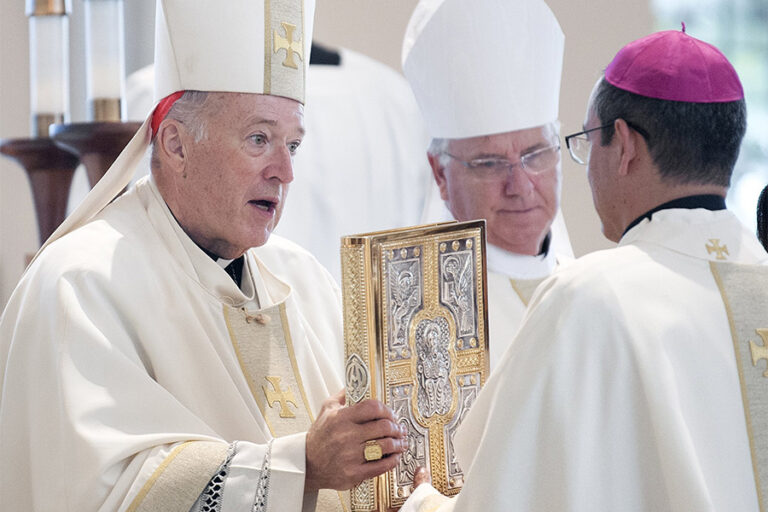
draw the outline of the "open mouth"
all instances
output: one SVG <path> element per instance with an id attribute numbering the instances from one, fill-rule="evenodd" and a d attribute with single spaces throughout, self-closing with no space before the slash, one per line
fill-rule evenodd
<path id="1" fill-rule="evenodd" d="M 277 203 L 272 201 L 266 200 L 252 200 L 248 203 L 266 212 L 274 212 Z"/>

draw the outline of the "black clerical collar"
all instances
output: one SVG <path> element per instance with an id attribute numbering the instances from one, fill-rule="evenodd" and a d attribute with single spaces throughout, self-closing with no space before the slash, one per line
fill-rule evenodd
<path id="1" fill-rule="evenodd" d="M 539 252 L 537 256 L 546 256 L 548 253 L 550 248 L 551 242 L 551 230 L 546 236 L 542 243 L 540 252 Z"/>
<path id="2" fill-rule="evenodd" d="M 725 198 L 718 195 L 695 195 L 676 199 L 660 205 L 650 210 L 636 219 L 628 225 L 622 236 L 626 234 L 631 229 L 645 219 L 651 220 L 653 214 L 659 211 L 667 209 L 694 209 L 701 208 L 712 211 L 725 210 L 726 206 Z"/>
<path id="3" fill-rule="evenodd" d="M 341 63 L 341 57 L 340 53 L 332 49 L 319 44 L 313 41 L 311 45 L 310 60 L 310 65 L 326 65 L 339 66 Z"/>
<path id="4" fill-rule="evenodd" d="M 241 256 L 230 261 L 230 263 L 223 268 L 239 288 L 241 284 L 244 262 L 244 257 L 242 254 Z M 215 262 L 221 259 L 227 260 L 221 257 L 209 250 L 203 247 L 198 245 L 201 250 Z"/>
<path id="5" fill-rule="evenodd" d="M 244 266 L 244 257 L 242 254 L 240 257 L 230 261 L 230 263 L 223 268 L 239 288 L 241 286 L 243 266 Z M 226 259 L 221 257 L 215 253 L 203 247 L 189 237 L 192 242 L 217 264 L 220 259 Z M 178 225 L 185 231 L 171 209 L 166 203 L 169 212 Z"/>
<path id="6" fill-rule="evenodd" d="M 208 256 L 215 262 L 222 258 L 215 253 L 203 247 L 196 243 L 197 246 Z"/>
<path id="7" fill-rule="evenodd" d="M 241 285 L 244 263 L 244 256 L 241 256 L 232 260 L 224 269 L 233 280 L 238 287 L 238 289 Z"/>

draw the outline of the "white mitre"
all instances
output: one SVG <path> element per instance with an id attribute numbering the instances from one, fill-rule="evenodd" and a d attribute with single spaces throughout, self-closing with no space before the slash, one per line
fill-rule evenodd
<path id="1" fill-rule="evenodd" d="M 309 61 L 315 0 L 157 0 L 155 46 L 155 79 L 153 112 L 162 99 L 174 93 L 189 90 L 267 94 L 281 96 L 304 102 L 305 78 Z M 55 240 L 86 223 L 120 193 L 129 182 L 151 141 L 152 111 L 107 172 L 75 210 L 48 239 L 38 253 Z"/>
<path id="2" fill-rule="evenodd" d="M 502 133 L 545 125 L 558 121 L 559 98 L 564 48 L 564 35 L 554 14 L 542 0 L 474 0 L 470 3 L 465 0 L 421 0 L 415 8 L 405 34 L 402 55 L 403 70 L 417 100 L 430 136 L 434 138 L 464 138 Z M 559 209 L 551 227 L 552 236 L 550 250 L 559 255 L 574 256 L 562 213 Z M 438 188 L 434 184 L 423 221 L 449 220 L 452 216 L 440 199 Z"/>
<path id="3" fill-rule="evenodd" d="M 564 45 L 564 36 L 555 16 L 543 0 L 423 0 L 416 7 L 409 23 L 403 43 L 402 66 L 420 107 L 430 135 L 435 138 L 462 138 L 506 132 L 540 126 L 557 120 Z"/>

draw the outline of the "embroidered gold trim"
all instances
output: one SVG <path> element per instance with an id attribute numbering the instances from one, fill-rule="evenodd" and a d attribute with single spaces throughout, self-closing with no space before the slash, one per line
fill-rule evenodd
<path id="1" fill-rule="evenodd" d="M 187 441 L 174 448 L 153 473 L 131 503 L 127 512 L 138 512 L 162 510 L 190 509 L 217 469 L 225 459 L 228 447 L 225 443 L 201 441 Z M 156 485 L 162 480 L 161 486 Z"/>
<path id="2" fill-rule="evenodd" d="M 716 259 L 722 261 L 727 260 L 727 256 L 730 255 L 728 250 L 727 245 L 720 246 L 720 239 L 709 239 L 710 244 L 704 244 L 708 254 L 716 253 Z"/>
<path id="3" fill-rule="evenodd" d="M 527 307 L 528 306 L 528 302 L 516 284 L 515 280 L 510 278 L 509 281 L 512 288 L 515 292 L 523 304 L 523 305 Z"/>
<path id="4" fill-rule="evenodd" d="M 525 296 L 524 297 L 523 293 L 518 286 L 515 280 L 510 278 L 509 281 L 512 288 L 515 292 L 525 307 L 527 307 L 529 302 Z"/>
<path id="5" fill-rule="evenodd" d="M 527 307 L 537 288 L 546 278 L 532 279 L 520 279 L 516 280 L 511 278 L 509 280 L 512 287 L 525 307 Z"/>
<path id="6" fill-rule="evenodd" d="M 264 0 L 264 7 L 265 11 L 264 16 L 264 35 L 265 39 L 264 46 L 264 94 L 271 94 L 271 62 L 272 46 L 271 39 L 272 35 L 271 20 L 271 0 Z"/>
<path id="7" fill-rule="evenodd" d="M 297 416 L 289 409 L 288 404 L 292 404 L 297 408 L 296 400 L 291 389 L 289 387 L 283 390 L 280 384 L 281 376 L 265 376 L 266 379 L 272 387 L 272 391 L 265 385 L 261 385 L 265 396 L 267 405 L 271 408 L 275 408 L 275 403 L 279 409 L 279 414 L 280 418 L 294 418 Z"/>
<path id="8" fill-rule="evenodd" d="M 419 508 L 417 512 L 434 512 L 439 509 L 442 505 L 451 500 L 452 499 L 440 494 L 435 495 L 431 495 L 426 497 Z"/>
<path id="9" fill-rule="evenodd" d="M 270 419 L 260 401 L 256 398 L 259 393 L 264 393 L 263 389 L 257 388 L 256 384 L 244 364 L 244 358 L 242 353 L 230 319 L 230 309 L 224 304 L 223 313 L 229 336 L 241 370 L 256 404 L 273 438 L 278 437 Z M 312 409 L 310 406 L 299 370 L 294 350 L 290 326 L 284 302 L 278 308 L 285 344 L 295 381 L 310 422 L 315 420 Z M 349 511 L 343 492 L 336 491 L 341 508 L 345 512 Z"/>
<path id="10" fill-rule="evenodd" d="M 243 356 L 240 350 L 236 335 L 233 330 L 230 319 L 227 305 L 223 305 L 223 314 L 228 333 L 238 361 L 238 364 L 249 388 L 256 404 L 270 431 L 271 437 L 276 437 L 273 429 L 267 418 L 266 412 L 258 400 L 254 399 L 261 390 L 259 390 L 255 387 L 255 383 L 248 376 L 249 374 L 243 364 Z"/>
<path id="11" fill-rule="evenodd" d="M 145 483 L 127 510 L 127 512 L 134 512 L 145 498 L 157 480 L 167 467 L 183 449 L 184 449 L 192 442 L 186 442 L 173 449 L 171 453 L 166 457 L 160 465 Z"/>
<path id="12" fill-rule="evenodd" d="M 747 432 L 749 440 L 753 471 L 758 500 L 759 508 L 761 512 L 765 510 L 761 486 L 758 476 L 759 474 L 755 454 L 755 448 L 751 416 L 747 396 L 746 383 L 744 377 L 744 369 L 742 364 L 741 353 L 739 345 L 737 331 L 733 318 L 734 318 L 731 306 L 728 300 L 724 285 L 719 272 L 714 262 L 710 261 L 709 266 L 719 290 L 728 316 L 729 326 L 735 351 L 737 365 L 738 369 L 743 407 L 746 421 Z"/>
<path id="13" fill-rule="evenodd" d="M 302 102 L 306 100 L 306 71 L 308 68 L 308 64 L 310 56 L 311 50 L 311 41 L 309 41 L 309 51 L 305 54 L 306 61 L 302 60 L 301 66 L 303 66 L 302 71 L 302 89 L 301 96 L 303 100 Z M 302 0 L 299 5 L 301 16 L 301 43 L 303 47 L 306 44 L 307 30 L 306 31 L 304 2 Z"/>
<path id="14" fill-rule="evenodd" d="M 298 388 L 311 422 L 315 421 L 314 415 L 309 403 L 298 366 L 293 345 L 290 327 L 288 321 L 285 307 L 285 303 L 279 304 L 279 309 L 284 335 L 289 357 Z"/>
<path id="15" fill-rule="evenodd" d="M 291 333 L 284 303 L 279 306 L 280 315 L 289 356 L 300 393 L 311 422 L 314 423 L 315 418 L 307 397 L 295 355 Z M 348 508 L 344 497 L 344 493 L 340 491 L 336 491 L 341 507 L 344 512 L 348 512 Z"/>

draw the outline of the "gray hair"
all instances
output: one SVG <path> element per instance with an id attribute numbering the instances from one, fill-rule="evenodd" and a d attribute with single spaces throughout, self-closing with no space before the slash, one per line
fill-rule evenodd
<path id="1" fill-rule="evenodd" d="M 441 166 L 446 166 L 449 158 L 446 154 L 449 144 L 452 139 L 444 138 L 432 138 L 427 150 L 428 154 L 434 157 L 437 157 L 438 161 Z"/>
<path id="2" fill-rule="evenodd" d="M 194 137 L 195 142 L 198 142 L 207 136 L 207 126 L 203 114 L 205 104 L 210 93 L 206 91 L 200 91 L 190 90 L 186 92 L 173 104 L 166 117 L 177 121 L 181 123 L 191 132 Z"/>
<path id="3" fill-rule="evenodd" d="M 205 109 L 205 104 L 209 96 L 209 92 L 205 91 L 188 90 L 174 103 L 165 118 L 173 119 L 183 124 L 193 136 L 195 142 L 198 142 L 207 136 L 207 125 L 203 113 Z M 151 161 L 154 168 L 157 164 L 157 147 L 153 139 Z"/>
<path id="4" fill-rule="evenodd" d="M 432 138 L 427 150 L 428 154 L 434 157 L 437 157 L 440 165 L 446 166 L 449 159 L 446 153 L 448 149 L 450 142 L 458 139 L 446 138 Z M 552 138 L 553 142 L 559 138 L 560 123 L 558 120 L 542 125 L 542 127 L 546 132 L 546 136 Z"/>

